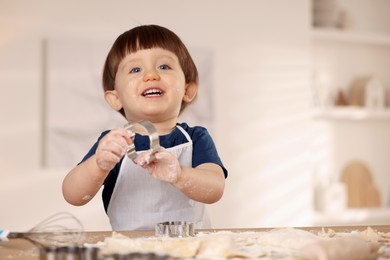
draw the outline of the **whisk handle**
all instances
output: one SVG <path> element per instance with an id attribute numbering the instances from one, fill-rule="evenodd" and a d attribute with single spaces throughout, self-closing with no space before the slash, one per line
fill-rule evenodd
<path id="1" fill-rule="evenodd" d="M 10 233 L 8 230 L 0 230 L 0 241 L 7 241 L 8 239 L 8 237 Z"/>
<path id="2" fill-rule="evenodd" d="M 0 242 L 3 241 L 8 241 L 10 239 L 22 238 L 24 237 L 24 233 L 16 232 L 11 232 L 7 230 L 0 230 Z"/>

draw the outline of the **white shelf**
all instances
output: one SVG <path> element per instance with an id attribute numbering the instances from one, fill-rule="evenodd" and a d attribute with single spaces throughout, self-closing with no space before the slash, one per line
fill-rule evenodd
<path id="1" fill-rule="evenodd" d="M 390 121 L 390 108 L 384 109 L 370 109 L 355 107 L 335 107 L 333 108 L 328 108 L 318 109 L 313 112 L 313 119 L 330 120 L 352 120 L 356 121 L 371 120 L 386 120 Z"/>
<path id="2" fill-rule="evenodd" d="M 382 34 L 366 32 L 360 32 L 343 30 L 339 29 L 323 28 L 314 28 L 311 33 L 313 40 L 328 40 L 340 42 L 352 43 L 356 44 L 357 43 L 364 44 L 377 45 L 381 45 L 390 46 L 390 34 Z"/>

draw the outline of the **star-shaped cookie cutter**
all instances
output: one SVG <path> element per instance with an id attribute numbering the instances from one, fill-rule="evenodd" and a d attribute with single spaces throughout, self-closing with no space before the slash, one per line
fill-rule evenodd
<path id="1" fill-rule="evenodd" d="M 150 144 L 150 148 L 152 151 L 152 155 L 158 151 L 160 149 L 159 136 L 157 131 L 153 124 L 149 121 L 145 120 L 141 120 L 141 121 L 127 123 L 124 127 L 127 130 L 131 133 L 130 138 L 132 139 L 133 143 L 128 146 L 127 151 L 127 156 L 134 161 L 138 156 L 135 146 L 134 141 L 136 133 L 149 136 Z"/>

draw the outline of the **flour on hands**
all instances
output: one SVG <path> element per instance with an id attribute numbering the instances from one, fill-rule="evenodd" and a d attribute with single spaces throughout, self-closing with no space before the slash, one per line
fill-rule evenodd
<path id="1" fill-rule="evenodd" d="M 144 168 L 155 178 L 159 180 L 168 182 L 173 184 L 176 183 L 181 173 L 181 168 L 178 159 L 173 155 L 164 149 L 162 148 L 161 150 L 155 153 L 151 150 L 139 153 L 137 157 L 134 162 Z"/>

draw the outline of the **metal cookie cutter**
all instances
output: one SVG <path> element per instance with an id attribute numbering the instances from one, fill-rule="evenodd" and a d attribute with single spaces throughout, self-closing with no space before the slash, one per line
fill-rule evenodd
<path id="1" fill-rule="evenodd" d="M 150 144 L 150 148 L 152 151 L 152 155 L 160 149 L 159 136 L 156 129 L 151 122 L 150 122 L 146 120 L 141 120 L 143 121 L 134 122 L 130 122 L 128 123 L 123 127 L 127 130 L 131 132 L 131 134 L 130 138 L 131 138 L 133 142 L 127 149 L 127 156 L 132 160 L 136 159 L 138 155 L 136 151 L 134 141 L 136 132 L 137 133 L 147 135 L 149 136 Z"/>
<path id="2" fill-rule="evenodd" d="M 195 235 L 193 223 L 188 222 L 184 221 L 166 221 L 168 222 L 164 222 L 156 224 L 155 229 L 155 235 L 158 236 L 179 237 L 186 237 L 193 236 Z"/>

